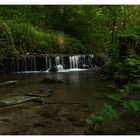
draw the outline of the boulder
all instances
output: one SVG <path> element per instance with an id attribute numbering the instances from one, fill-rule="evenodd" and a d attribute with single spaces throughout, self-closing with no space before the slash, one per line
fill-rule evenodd
<path id="1" fill-rule="evenodd" d="M 57 67 L 53 67 L 49 69 L 49 72 L 57 72 L 58 70 L 58 68 Z"/>

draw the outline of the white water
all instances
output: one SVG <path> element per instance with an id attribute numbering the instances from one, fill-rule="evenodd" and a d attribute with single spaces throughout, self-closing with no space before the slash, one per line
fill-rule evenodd
<path id="1" fill-rule="evenodd" d="M 60 65 L 60 64 L 56 66 L 58 68 L 58 72 L 59 71 L 65 70 L 63 68 L 63 65 Z"/>
<path id="2" fill-rule="evenodd" d="M 76 56 L 69 56 L 70 64 L 70 69 L 74 69 L 79 67 L 79 60 L 80 56 L 78 55 Z"/>
<path id="3" fill-rule="evenodd" d="M 22 72 L 26 73 L 35 72 L 33 73 L 40 72 L 46 72 L 53 67 L 57 67 L 58 68 L 58 72 L 63 72 L 76 71 L 87 70 L 82 66 L 89 66 L 89 68 L 93 69 L 95 68 L 95 64 L 93 63 L 94 55 L 81 55 L 65 56 L 61 55 L 55 56 L 37 56 L 39 57 L 32 55 L 26 55 L 22 56 L 16 60 L 17 62 L 15 63 L 14 72 Z"/>
<path id="4" fill-rule="evenodd" d="M 64 69 L 62 70 L 57 71 L 60 72 L 69 72 L 82 71 L 86 71 L 90 69 Z M 19 72 L 15 72 L 18 73 L 50 73 L 48 69 L 47 71 L 29 71 Z M 95 69 L 96 69 L 96 68 L 95 67 Z"/>

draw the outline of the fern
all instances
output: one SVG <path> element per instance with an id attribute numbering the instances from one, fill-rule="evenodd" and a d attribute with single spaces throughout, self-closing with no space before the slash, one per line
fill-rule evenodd
<path id="1" fill-rule="evenodd" d="M 122 104 L 124 108 L 128 109 L 128 110 L 136 112 L 140 110 L 140 101 L 136 100 L 127 100 L 129 101 L 124 101 Z"/>

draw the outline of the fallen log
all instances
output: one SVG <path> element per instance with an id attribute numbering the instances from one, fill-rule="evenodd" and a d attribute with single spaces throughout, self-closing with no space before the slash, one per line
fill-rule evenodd
<path id="1" fill-rule="evenodd" d="M 0 83 L 0 86 L 10 85 L 14 85 L 19 81 L 6 81 L 8 82 L 4 82 Z"/>

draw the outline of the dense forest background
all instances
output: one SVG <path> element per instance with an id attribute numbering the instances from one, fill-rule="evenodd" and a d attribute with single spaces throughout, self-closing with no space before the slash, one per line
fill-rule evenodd
<path id="1" fill-rule="evenodd" d="M 18 54 L 35 53 L 96 53 L 117 54 L 118 40 L 118 36 L 123 35 L 131 34 L 140 35 L 140 8 L 138 5 L 134 6 L 127 5 L 123 6 L 90 6 L 60 6 L 62 5 L 54 6 L 27 6 L 1 6 L 0 9 L 0 57 L 1 61 L 4 56 L 10 56 Z"/>

